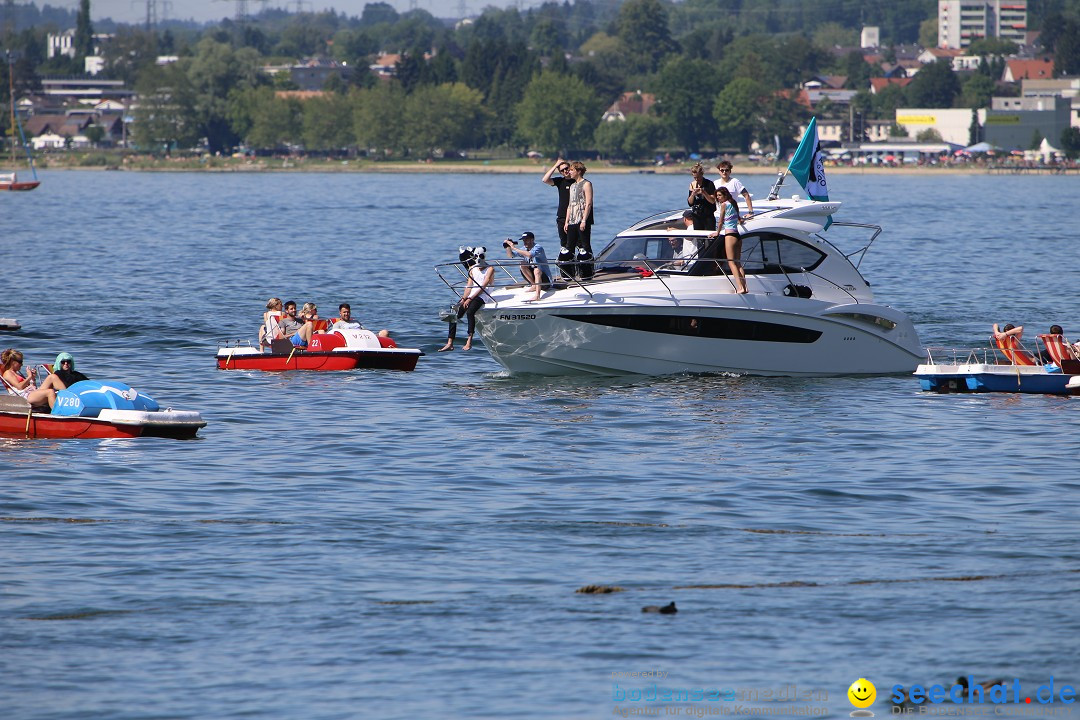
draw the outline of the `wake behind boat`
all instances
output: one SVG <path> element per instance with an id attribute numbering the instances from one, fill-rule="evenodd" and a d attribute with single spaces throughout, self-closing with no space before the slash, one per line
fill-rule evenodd
<path id="1" fill-rule="evenodd" d="M 718 372 L 773 376 L 875 375 L 913 372 L 923 354 L 914 325 L 902 311 L 876 303 L 869 285 L 849 258 L 857 255 L 859 262 L 882 229 L 874 225 L 832 223 L 832 228 L 849 227 L 872 233 L 865 245 L 847 256 L 821 235 L 830 217 L 842 204 L 795 198 L 754 202 L 755 213 L 742 230 L 742 260 L 749 294 L 738 294 L 723 255 L 723 238 L 712 239 L 707 231 L 684 230 L 681 210 L 652 216 L 619 233 L 589 267 L 596 270 L 589 279 L 556 283 L 535 303 L 516 275 L 517 263 L 496 261 L 496 279 L 478 316 L 478 331 L 491 355 L 510 372 L 548 375 L 579 374 L 607 375 Z M 437 268 L 444 281 L 460 294 L 466 276 L 458 264 L 444 264 Z M 694 243 L 698 250 L 690 260 L 678 255 L 671 238 Z"/>

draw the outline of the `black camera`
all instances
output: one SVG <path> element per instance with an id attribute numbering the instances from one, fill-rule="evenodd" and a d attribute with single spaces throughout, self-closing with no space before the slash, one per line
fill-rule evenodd
<path id="1" fill-rule="evenodd" d="M 505 247 L 516 246 L 517 242 L 511 238 L 506 238 L 503 243 L 504 248 Z"/>

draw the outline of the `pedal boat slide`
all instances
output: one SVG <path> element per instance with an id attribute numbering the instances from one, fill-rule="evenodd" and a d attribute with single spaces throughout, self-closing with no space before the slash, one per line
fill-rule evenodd
<path id="1" fill-rule="evenodd" d="M 12 394 L 0 395 L 0 436 L 31 438 L 85 438 L 90 439 L 152 437 L 191 439 L 207 424 L 198 412 L 161 408 L 153 399 L 120 382 L 87 380 L 75 383 L 65 390 L 58 391 L 54 408 L 33 406 L 20 396 Z"/>

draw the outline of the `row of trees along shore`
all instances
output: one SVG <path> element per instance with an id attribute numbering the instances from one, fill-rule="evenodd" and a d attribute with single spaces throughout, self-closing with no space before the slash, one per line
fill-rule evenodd
<path id="1" fill-rule="evenodd" d="M 890 119 L 896 107 L 983 107 L 992 95 L 1016 91 L 998 83 L 1003 56 L 1015 49 L 1007 43 L 984 42 L 985 61 L 979 70 L 961 77 L 942 61 L 924 68 L 908 86 L 873 95 L 866 90 L 870 78 L 882 74 L 881 66 L 866 63 L 858 45 L 858 27 L 874 23 L 882 28 L 885 62 L 895 58 L 893 47 L 903 44 L 933 45 L 936 38 L 935 0 L 869 0 L 856 4 L 840 0 L 711 0 L 548 3 L 526 10 L 489 8 L 470 22 L 449 23 L 419 8 L 402 14 L 384 2 L 367 4 L 359 18 L 331 12 L 302 13 L 268 10 L 240 25 L 228 20 L 210 26 L 176 23 L 159 30 L 110 23 L 93 30 L 113 32 L 114 38 L 104 46 L 105 77 L 122 79 L 138 93 L 131 138 L 140 149 L 154 152 L 204 146 L 224 153 L 242 145 L 266 151 L 294 147 L 334 154 L 361 147 L 394 157 L 426 157 L 438 151 L 484 148 L 534 149 L 546 152 L 594 150 L 610 158 L 638 159 L 661 147 L 695 152 L 722 149 L 746 150 L 754 140 L 770 146 L 775 135 L 789 148 L 808 111 L 793 100 L 800 83 L 818 74 L 842 75 L 857 93 L 853 106 L 866 118 Z M 59 29 L 50 23 L 14 30 L 8 17 L 2 36 L 4 47 L 15 51 L 16 94 L 35 91 L 42 75 L 73 74 L 89 50 L 89 0 L 81 0 L 74 22 L 79 39 L 76 58 L 44 59 L 45 33 Z M 1030 0 L 1031 25 L 1043 27 L 1042 42 L 1055 52 L 1058 74 L 1080 73 L 1080 0 Z M 331 57 L 351 70 L 330 76 L 321 95 L 280 93 L 295 88 L 287 74 L 267 75 L 262 66 L 289 64 L 310 56 Z M 625 122 L 601 122 L 602 111 L 626 90 L 652 93 L 658 102 L 650 114 L 629 116 Z M 379 52 L 401 52 L 392 80 L 379 79 L 367 68 Z M 8 66 L 0 58 L 0 95 L 6 104 Z M 817 116 L 847 115 L 847 110 L 818 106 Z M 178 55 L 178 62 L 162 66 L 155 62 L 159 55 Z"/>

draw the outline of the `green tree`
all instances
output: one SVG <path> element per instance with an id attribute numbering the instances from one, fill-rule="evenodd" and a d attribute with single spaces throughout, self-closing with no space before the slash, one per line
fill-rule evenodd
<path id="1" fill-rule="evenodd" d="M 1039 150 L 1041 146 L 1044 139 L 1043 134 L 1036 128 L 1033 132 L 1032 138 L 1029 144 L 1029 150 Z"/>
<path id="2" fill-rule="evenodd" d="M 939 31 L 937 16 L 925 19 L 920 23 L 918 31 L 918 41 L 920 46 L 924 48 L 932 48 L 937 47 Z"/>
<path id="3" fill-rule="evenodd" d="M 199 120 L 201 133 L 207 140 L 210 152 L 214 153 L 228 150 L 238 142 L 239 138 L 228 122 L 228 98 L 230 92 L 258 86 L 262 79 L 259 71 L 260 59 L 256 51 L 250 48 L 235 50 L 227 44 L 218 42 L 210 38 L 205 38 L 197 45 L 195 56 L 181 64 L 186 70 L 190 84 L 195 93 L 196 110 Z"/>
<path id="4" fill-rule="evenodd" d="M 362 147 L 380 150 L 397 151 L 405 148 L 402 121 L 405 111 L 405 95 L 399 86 L 387 83 L 381 83 L 375 87 L 358 91 L 354 99 L 354 130 L 358 142 Z"/>
<path id="5" fill-rule="evenodd" d="M 935 108 L 948 108 L 953 106 L 954 99 L 960 92 L 959 82 L 949 60 L 939 60 L 923 66 L 916 75 L 906 89 L 907 96 L 911 104 L 916 107 Z"/>
<path id="6" fill-rule="evenodd" d="M 1071 18 L 1064 21 L 1054 44 L 1054 73 L 1058 76 L 1073 75 L 1080 74 L 1080 21 Z"/>
<path id="7" fill-rule="evenodd" d="M 992 56 L 1008 56 L 1013 55 L 1018 52 L 1019 48 L 1016 44 L 1006 39 L 993 37 L 976 39 L 971 42 L 967 49 L 967 55 L 983 57 Z"/>
<path id="8" fill-rule="evenodd" d="M 405 102 L 404 130 L 406 142 L 410 148 L 430 155 L 439 148 L 446 150 L 475 147 L 484 137 L 485 112 L 480 92 L 461 83 L 434 86 L 428 85 L 419 87 Z"/>
<path id="9" fill-rule="evenodd" d="M 1063 130 L 1060 139 L 1061 148 L 1068 159 L 1074 160 L 1080 157 L 1080 128 L 1074 127 L 1070 127 Z"/>
<path id="10" fill-rule="evenodd" d="M 76 25 L 73 43 L 77 61 L 81 62 L 88 56 L 93 55 L 93 30 L 90 15 L 90 0 L 80 0 L 76 20 Z"/>
<path id="11" fill-rule="evenodd" d="M 632 162 L 642 158 L 651 153 L 658 147 L 665 131 L 663 123 L 656 117 L 645 115 L 629 115 L 624 122 L 626 128 L 623 143 L 623 154 Z"/>
<path id="12" fill-rule="evenodd" d="M 996 89 L 996 81 L 980 73 L 973 73 L 964 83 L 962 87 L 961 101 L 964 107 L 981 108 L 989 106 Z"/>
<path id="13" fill-rule="evenodd" d="M 122 25 L 116 29 L 113 37 L 104 47 L 102 51 L 106 74 L 109 78 L 123 80 L 127 86 L 133 87 L 142 71 L 155 65 L 157 54 L 157 42 L 154 34 L 132 26 Z"/>
<path id="14" fill-rule="evenodd" d="M 349 97 L 335 93 L 326 93 L 319 97 L 313 97 L 301 103 L 302 111 L 302 137 L 306 149 L 330 151 L 340 150 L 356 143 L 352 120 L 353 107 Z"/>
<path id="15" fill-rule="evenodd" d="M 677 143 L 690 152 L 697 152 L 707 146 L 715 147 L 718 139 L 713 113 L 714 100 L 722 87 L 722 83 L 713 65 L 706 61 L 677 57 L 669 60 L 660 71 L 657 86 L 658 109 L 666 121 Z"/>
<path id="16" fill-rule="evenodd" d="M 517 129 L 520 136 L 528 145 L 550 153 L 583 149 L 593 140 L 593 132 L 602 110 L 601 104 L 594 92 L 577 77 L 545 71 L 534 77 L 526 88 L 521 102 L 517 108 Z"/>
<path id="17" fill-rule="evenodd" d="M 978 119 L 978 113 L 976 109 L 972 107 L 971 114 L 971 121 L 969 125 L 969 134 L 968 145 L 974 145 L 981 141 L 981 126 Z"/>
<path id="18" fill-rule="evenodd" d="M 200 137 L 200 127 L 196 109 L 195 93 L 186 75 L 181 68 L 174 64 L 161 68 L 152 65 L 141 73 L 136 84 L 136 91 L 140 101 L 134 112 L 133 139 L 139 149 L 156 154 L 167 153 L 172 149 L 193 147 Z"/>
<path id="19" fill-rule="evenodd" d="M 830 21 L 821 24 L 813 31 L 813 44 L 820 48 L 847 47 L 857 46 L 859 39 L 857 33 L 854 29 L 846 27 L 839 23 Z"/>
<path id="20" fill-rule="evenodd" d="M 917 142 L 933 143 L 942 141 L 942 137 L 936 129 L 931 127 L 919 131 L 916 135 Z"/>
<path id="21" fill-rule="evenodd" d="M 764 88 L 760 83 L 748 78 L 736 78 L 724 88 L 716 98 L 713 112 L 719 133 L 725 142 L 736 145 L 744 152 L 748 152 L 751 140 L 755 135 L 764 103 Z"/>
<path id="22" fill-rule="evenodd" d="M 105 135 L 105 129 L 96 124 L 92 124 L 85 129 L 84 134 L 90 142 L 93 147 L 97 147 L 98 145 L 103 139 Z"/>
<path id="23" fill-rule="evenodd" d="M 637 63 L 638 69 L 647 72 L 654 72 L 660 65 L 666 56 L 678 52 L 679 46 L 672 37 L 669 29 L 667 8 L 658 0 L 626 0 L 620 8 L 617 23 L 619 37 L 630 51 L 631 58 Z"/>
<path id="24" fill-rule="evenodd" d="M 603 156 L 609 158 L 619 157 L 623 155 L 623 149 L 626 133 L 626 122 L 615 120 L 602 120 L 594 132 L 594 144 L 597 151 Z"/>
<path id="25" fill-rule="evenodd" d="M 278 97 L 277 91 L 270 87 L 264 86 L 230 93 L 228 119 L 235 133 L 242 138 L 248 146 L 259 149 L 274 150 L 289 144 L 299 143 L 301 139 L 301 108 L 298 100 Z"/>

